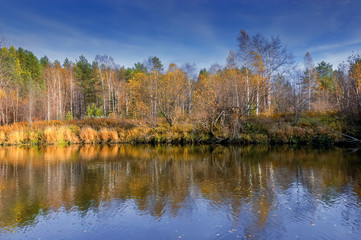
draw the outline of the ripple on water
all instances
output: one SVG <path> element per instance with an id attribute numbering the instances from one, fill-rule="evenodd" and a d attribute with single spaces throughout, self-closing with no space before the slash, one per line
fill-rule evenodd
<path id="1" fill-rule="evenodd" d="M 51 147 L 45 151 L 28 149 L 0 152 L 1 185 L 0 238 L 11 239 L 146 239 L 278 239 L 358 239 L 361 234 L 361 183 L 361 170 L 359 161 L 348 161 L 348 156 L 341 150 L 333 149 L 326 151 L 298 150 L 285 148 L 279 149 L 268 148 L 216 147 L 209 148 L 204 146 L 178 147 L 165 146 L 160 148 L 149 146 L 108 146 L 92 149 L 89 145 L 85 150 L 78 146 L 71 146 L 66 156 L 61 153 L 65 150 Z M 27 156 L 32 156 L 33 162 L 26 161 Z"/>

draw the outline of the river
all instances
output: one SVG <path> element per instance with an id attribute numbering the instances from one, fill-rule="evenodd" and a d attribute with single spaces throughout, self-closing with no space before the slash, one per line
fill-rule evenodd
<path id="1" fill-rule="evenodd" d="M 244 147 L 228 146 L 183 146 L 117 145 L 113 146 L 81 146 L 59 147 L 55 146 L 31 148 L 11 147 L 0 147 L 0 239 L 279 239 L 361 239 L 361 156 L 344 149 L 317 150 L 306 148 L 295 149 L 290 147 L 250 146 Z"/>

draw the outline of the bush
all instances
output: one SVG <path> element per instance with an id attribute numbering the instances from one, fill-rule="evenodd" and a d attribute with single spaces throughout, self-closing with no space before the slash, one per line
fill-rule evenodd
<path id="1" fill-rule="evenodd" d="M 98 109 L 94 103 L 92 105 L 88 105 L 86 109 L 86 114 L 87 118 L 89 118 L 100 117 L 104 115 L 103 111 L 100 106 Z"/>
<path id="2" fill-rule="evenodd" d="M 34 130 L 30 130 L 28 133 L 28 142 L 24 142 L 25 144 L 27 143 L 33 145 L 38 145 L 42 143 L 43 135 L 44 134 L 40 131 Z"/>
<path id="3" fill-rule="evenodd" d="M 73 120 L 73 117 L 70 111 L 68 111 L 66 116 L 66 120 L 69 121 Z"/>

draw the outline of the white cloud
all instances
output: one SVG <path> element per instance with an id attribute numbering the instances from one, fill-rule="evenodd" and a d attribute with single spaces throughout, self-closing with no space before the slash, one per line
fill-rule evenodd
<path id="1" fill-rule="evenodd" d="M 330 44 L 321 45 L 309 48 L 309 51 L 312 52 L 316 52 L 330 50 L 341 48 L 349 47 L 350 46 L 360 44 L 361 47 L 361 39 L 353 39 L 355 40 L 350 40 L 336 43 Z"/>

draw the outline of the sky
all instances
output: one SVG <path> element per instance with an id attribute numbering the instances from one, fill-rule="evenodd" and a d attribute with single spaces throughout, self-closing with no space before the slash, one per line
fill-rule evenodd
<path id="1" fill-rule="evenodd" d="M 309 51 L 316 64 L 323 60 L 336 66 L 343 61 L 354 52 L 361 53 L 361 0 L 191 0 L 129 0 L 125 1 L 97 0 L 0 0 L 0 33 L 2 42 L 7 46 L 11 44 L 31 51 L 39 58 L 45 55 L 51 60 L 63 61 L 66 57 L 73 61 L 84 55 L 91 62 L 97 54 L 106 54 L 114 58 L 115 62 L 126 67 L 131 67 L 137 62 L 141 62 L 150 56 L 158 56 L 166 68 L 171 62 L 180 66 L 187 62 L 196 64 L 198 68 L 208 67 L 215 62 L 224 66 L 229 50 L 237 50 L 237 38 L 241 29 L 246 30 L 250 36 L 260 33 L 267 37 L 278 36 L 293 54 L 297 63 L 302 64 L 304 55 Z"/>

